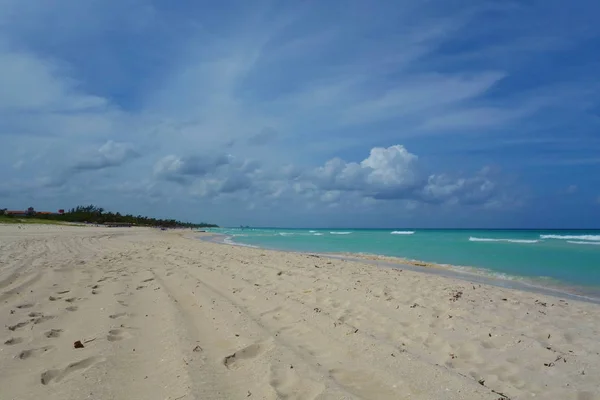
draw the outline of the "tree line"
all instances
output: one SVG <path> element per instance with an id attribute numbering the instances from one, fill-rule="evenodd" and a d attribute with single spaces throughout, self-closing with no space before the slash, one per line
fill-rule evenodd
<path id="1" fill-rule="evenodd" d="M 194 223 L 184 222 L 173 219 L 158 219 L 140 215 L 136 216 L 129 214 L 123 215 L 118 212 L 106 212 L 104 208 L 98 207 L 94 205 L 78 206 L 67 211 L 62 214 L 37 214 L 35 211 L 27 213 L 29 217 L 67 222 L 100 224 L 109 223 L 119 223 L 136 225 L 141 226 L 147 226 L 171 228 L 199 228 L 218 227 L 218 225 L 206 223 Z"/>

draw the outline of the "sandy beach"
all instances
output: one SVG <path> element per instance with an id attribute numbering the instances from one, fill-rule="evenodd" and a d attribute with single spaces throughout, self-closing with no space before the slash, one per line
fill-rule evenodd
<path id="1" fill-rule="evenodd" d="M 40 225 L 0 225 L 0 399 L 159 399 L 163 400 L 224 399 L 527 399 L 600 400 L 600 306 L 402 269 L 380 268 L 369 264 L 311 255 L 279 252 L 204 242 L 191 237 L 192 231 L 173 232 L 138 228 L 106 228 Z"/>

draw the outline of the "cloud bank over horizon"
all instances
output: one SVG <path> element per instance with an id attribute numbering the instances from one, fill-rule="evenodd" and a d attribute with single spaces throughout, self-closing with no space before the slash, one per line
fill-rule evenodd
<path id="1" fill-rule="evenodd" d="M 156 0 L 37 2 L 36 8 L 15 0 L 0 1 L 0 207 L 66 208 L 91 202 L 113 210 L 229 225 L 296 226 L 531 227 L 592 227 L 600 218 L 600 100 L 599 57 L 600 29 L 595 21 L 600 5 L 588 0 L 566 10 L 558 0 L 502 3 L 382 1 L 374 5 L 365 1 L 285 4 L 271 1 L 181 2 L 176 5 Z"/>

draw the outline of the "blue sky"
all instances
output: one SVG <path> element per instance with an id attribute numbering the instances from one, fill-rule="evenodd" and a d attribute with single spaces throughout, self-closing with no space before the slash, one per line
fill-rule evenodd
<path id="1" fill-rule="evenodd" d="M 0 208 L 59 209 L 91 202 L 111 210 L 196 221 L 205 220 L 225 225 L 410 227 L 600 227 L 600 24 L 600 2 L 581 0 L 567 4 L 559 0 L 495 1 L 307 1 L 297 2 L 98 0 L 19 1 L 0 0 Z"/>

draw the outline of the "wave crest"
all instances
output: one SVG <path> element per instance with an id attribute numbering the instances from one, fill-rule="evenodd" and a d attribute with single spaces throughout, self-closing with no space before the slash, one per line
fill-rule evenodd
<path id="1" fill-rule="evenodd" d="M 329 232 L 330 234 L 335 235 L 347 235 L 353 233 L 351 232 L 335 232 L 331 231 L 333 232 Z"/>
<path id="2" fill-rule="evenodd" d="M 540 235 L 541 240 L 542 239 L 549 239 L 570 240 L 574 240 L 595 241 L 600 241 L 600 235 Z"/>
<path id="3" fill-rule="evenodd" d="M 600 242 L 586 241 L 567 241 L 567 243 L 575 244 L 588 245 L 600 245 Z"/>
<path id="4" fill-rule="evenodd" d="M 520 243 L 524 243 L 528 244 L 537 243 L 540 241 L 538 240 L 514 239 L 509 239 L 487 238 L 483 238 L 471 237 L 470 236 L 469 241 L 476 242 L 501 242 Z"/>
<path id="5" fill-rule="evenodd" d="M 394 231 L 390 233 L 396 235 L 411 235 L 415 233 L 414 231 Z"/>

